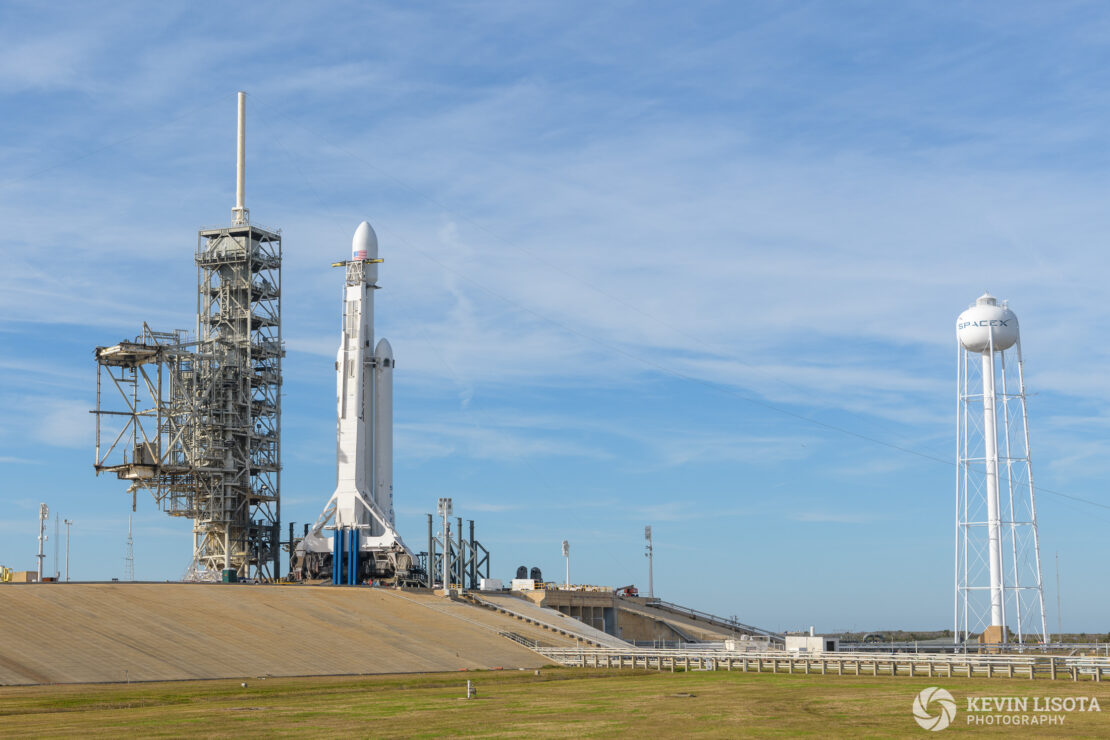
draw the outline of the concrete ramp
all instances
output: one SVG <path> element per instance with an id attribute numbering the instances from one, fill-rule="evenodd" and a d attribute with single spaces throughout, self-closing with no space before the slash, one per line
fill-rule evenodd
<path id="1" fill-rule="evenodd" d="M 530 621 L 557 631 L 563 632 L 601 647 L 626 648 L 630 647 L 629 643 L 586 624 L 572 617 L 567 616 L 556 610 L 538 605 L 528 599 L 508 594 L 497 594 L 486 592 L 476 593 L 472 592 L 471 597 L 478 601 L 505 611 L 526 622 Z"/>
<path id="2" fill-rule="evenodd" d="M 522 637 L 524 644 L 540 647 L 575 647 L 579 641 L 572 635 L 554 631 L 534 623 L 521 621 L 513 617 L 476 605 L 471 600 L 455 598 L 449 600 L 429 592 L 403 592 L 395 595 L 411 602 L 469 623 L 477 627 L 516 640 Z"/>
<path id="3" fill-rule="evenodd" d="M 620 597 L 617 604 L 621 610 L 665 623 L 679 635 L 688 636 L 700 641 L 713 642 L 744 635 L 766 636 L 781 643 L 781 636 L 770 631 L 736 622 L 732 623 L 722 618 L 703 612 L 656 599 L 649 599 L 629 597 Z"/>
<path id="4" fill-rule="evenodd" d="M 735 631 L 727 630 L 705 622 L 700 623 L 680 615 L 627 599 L 621 599 L 618 607 L 622 610 L 664 623 L 684 640 L 693 641 L 719 641 L 738 635 Z"/>
<path id="5" fill-rule="evenodd" d="M 549 660 L 498 633 L 508 631 L 558 642 L 512 618 L 470 605 L 454 604 L 441 610 L 431 594 L 412 595 L 384 589 L 274 585 L 151 583 L 61 584 L 0 584 L 0 685 L 163 680 L 258 676 L 325 675 L 448 671 L 461 669 L 532 668 L 547 664 Z"/>

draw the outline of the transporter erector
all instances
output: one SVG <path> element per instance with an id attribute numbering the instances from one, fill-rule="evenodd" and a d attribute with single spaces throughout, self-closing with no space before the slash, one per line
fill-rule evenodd
<path id="1" fill-rule="evenodd" d="M 367 221 L 362 221 L 353 236 L 351 260 L 332 264 L 345 269 L 344 306 L 341 339 L 336 361 L 337 385 L 337 486 L 319 518 L 296 547 L 295 574 L 304 579 L 330 578 L 335 585 L 353 585 L 372 580 L 400 583 L 411 579 L 415 558 L 396 531 L 393 501 L 393 444 L 392 379 L 394 360 L 390 343 L 384 338 L 374 345 L 374 299 L 380 262 L 376 233 Z"/>

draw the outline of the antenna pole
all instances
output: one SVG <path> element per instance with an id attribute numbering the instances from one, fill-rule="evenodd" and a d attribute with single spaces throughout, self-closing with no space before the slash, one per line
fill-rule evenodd
<path id="1" fill-rule="evenodd" d="M 73 523 L 73 520 L 65 519 L 64 523 L 66 527 L 66 551 L 65 578 L 66 582 L 70 582 L 70 528 Z"/>
<path id="2" fill-rule="evenodd" d="M 437 504 L 437 513 L 443 516 L 443 542 L 442 565 L 443 588 L 445 595 L 450 595 L 450 577 L 451 539 L 449 518 L 453 513 L 452 498 L 439 498 Z M 429 562 L 429 571 L 433 565 Z M 428 557 L 431 558 L 431 552 Z"/>
<path id="3" fill-rule="evenodd" d="M 562 545 L 562 552 L 566 562 L 566 566 L 565 589 L 569 590 L 569 540 L 563 540 Z"/>
<path id="4" fill-rule="evenodd" d="M 1057 640 L 1062 643 L 1062 618 L 1061 603 L 1060 586 L 1059 563 L 1059 554 L 1057 550 L 1055 558 L 1056 562 L 1056 585 L 1057 605 L 1058 627 L 1058 635 Z"/>
<path id="5" fill-rule="evenodd" d="M 128 526 L 128 533 L 127 546 L 125 558 L 125 580 L 130 581 L 135 581 L 134 566 L 134 558 L 132 528 L 132 519 L 129 515 Z"/>
<path id="6" fill-rule="evenodd" d="M 40 520 L 40 530 L 38 538 L 38 552 L 37 556 L 38 562 L 38 581 L 42 582 L 44 571 L 44 563 L 45 559 L 44 546 L 45 542 L 48 538 L 46 534 L 46 523 L 49 518 L 49 509 L 46 503 L 41 503 L 39 516 Z"/>

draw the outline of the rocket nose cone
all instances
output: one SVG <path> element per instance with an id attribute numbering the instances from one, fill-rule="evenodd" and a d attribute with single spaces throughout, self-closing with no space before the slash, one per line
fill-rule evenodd
<path id="1" fill-rule="evenodd" d="M 378 243 L 376 234 L 373 229 L 367 221 L 362 221 L 357 228 L 352 239 L 352 260 L 376 259 L 378 255 Z"/>
<path id="2" fill-rule="evenodd" d="M 376 357 L 384 359 L 394 359 L 391 346 L 387 339 L 383 338 L 378 343 L 375 352 Z"/>

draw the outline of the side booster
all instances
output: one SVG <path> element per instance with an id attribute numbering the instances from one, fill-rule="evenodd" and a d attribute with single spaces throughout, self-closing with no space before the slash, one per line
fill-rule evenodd
<path id="1" fill-rule="evenodd" d="M 403 581 L 412 569 L 413 557 L 396 531 L 393 502 L 393 440 L 392 379 L 394 360 L 390 344 L 384 338 L 374 345 L 374 295 L 377 285 L 379 258 L 376 234 L 368 222 L 362 221 L 353 236 L 351 260 L 332 264 L 345 269 L 344 307 L 341 339 L 335 367 L 337 374 L 337 486 L 319 518 L 297 547 L 295 574 L 305 579 L 330 578 L 335 585 L 353 585 L 370 580 Z"/>

